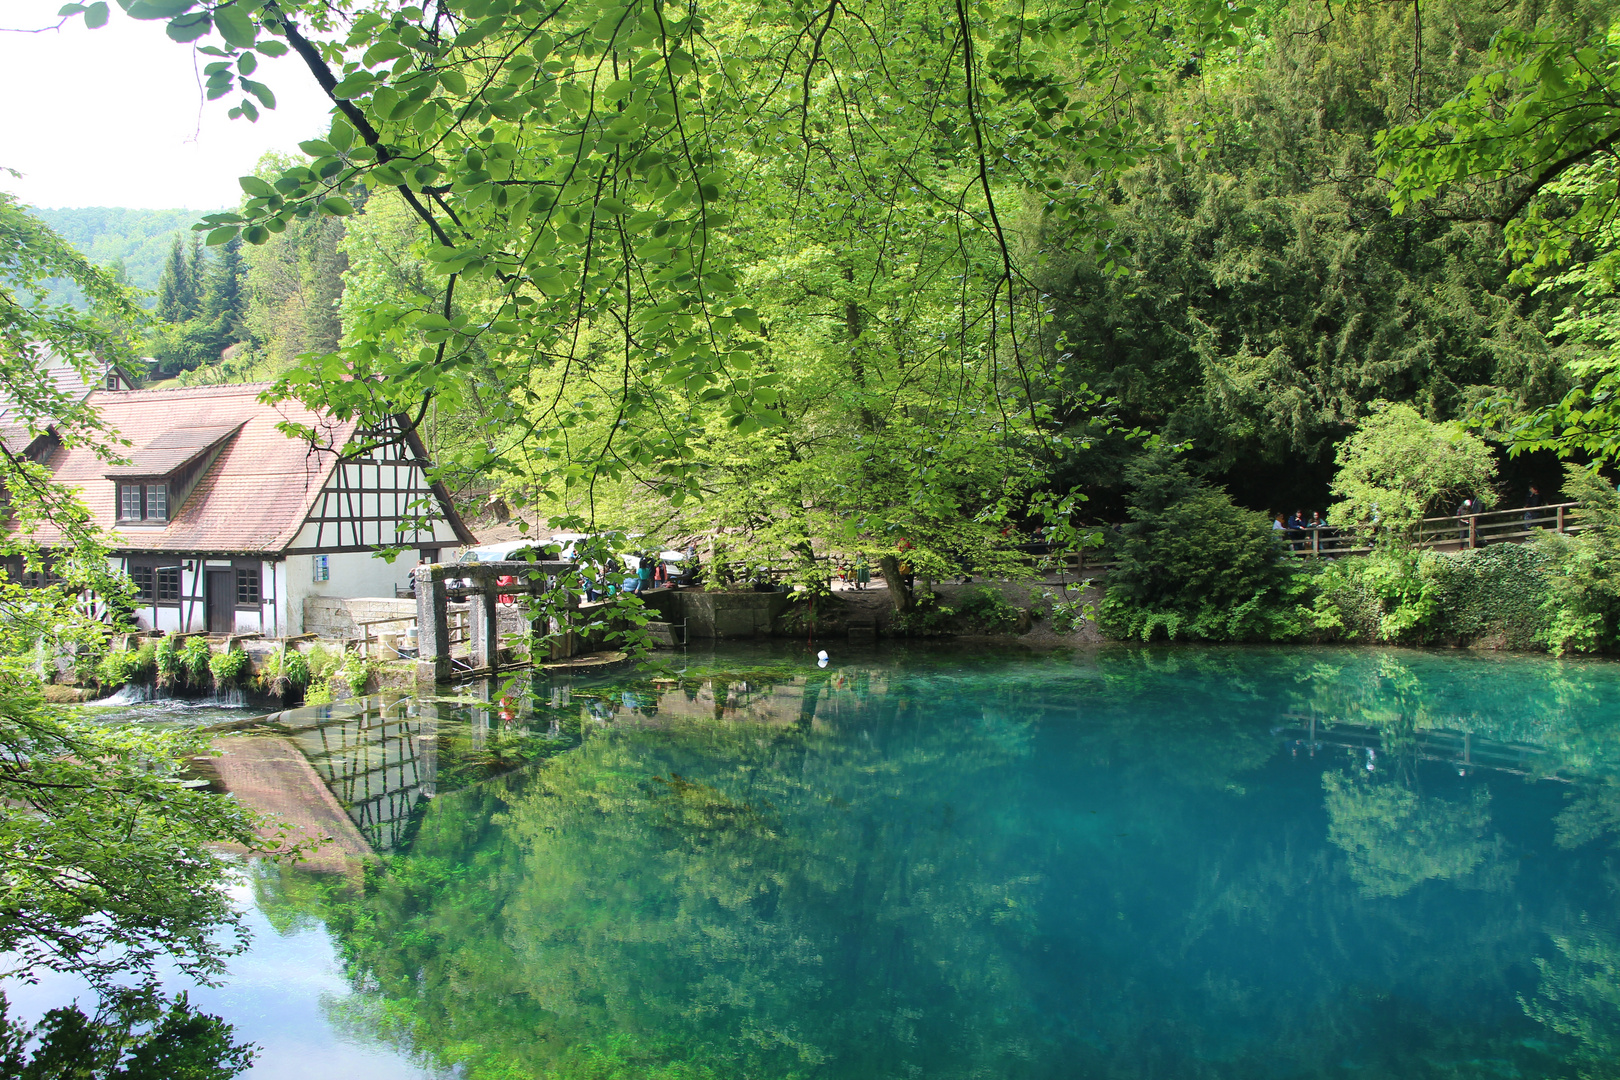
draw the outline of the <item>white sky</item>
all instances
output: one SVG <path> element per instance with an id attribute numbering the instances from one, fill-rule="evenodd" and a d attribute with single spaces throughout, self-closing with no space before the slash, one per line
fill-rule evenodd
<path id="1" fill-rule="evenodd" d="M 261 109 L 258 123 L 226 117 L 241 93 L 205 103 L 199 72 L 209 57 L 193 57 L 192 47 L 166 38 L 163 21 L 133 21 L 113 2 L 108 25 L 90 31 L 77 16 L 61 30 L 35 34 L 3 32 L 53 26 L 64 0 L 0 0 L 0 165 L 24 173 L 22 180 L 0 172 L 0 187 L 33 206 L 220 209 L 237 205 L 241 192 L 235 178 L 249 173 L 266 150 L 296 151 L 297 142 L 322 135 L 329 128 L 328 103 L 295 55 L 262 61 L 253 78 L 270 86 L 278 102 L 274 112 Z M 213 34 L 195 44 L 220 43 Z"/>

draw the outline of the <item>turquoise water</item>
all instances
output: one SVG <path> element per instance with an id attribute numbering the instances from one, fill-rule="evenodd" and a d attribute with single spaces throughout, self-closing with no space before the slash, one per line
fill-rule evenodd
<path id="1" fill-rule="evenodd" d="M 1108 649 L 1043 658 L 964 651 L 836 653 L 825 670 L 791 650 L 692 655 L 676 687 L 630 682 L 544 686 L 537 703 L 397 703 L 375 719 L 414 754 L 405 810 L 389 819 L 385 867 L 360 878 L 258 868 L 251 891 L 262 931 L 244 965 L 273 963 L 278 949 L 319 939 L 340 992 L 322 990 L 318 1011 L 332 1038 L 397 1062 L 398 1075 L 726 1078 L 1063 1078 L 1566 1077 L 1614 1075 L 1620 1034 L 1620 665 L 1400 650 Z M 354 1067 L 295 1047 L 264 1056 L 255 1075 L 355 1076 Z M 238 993 L 225 1017 L 265 1030 L 254 993 Z M 325 759 L 321 775 L 341 788 L 344 768 Z"/>

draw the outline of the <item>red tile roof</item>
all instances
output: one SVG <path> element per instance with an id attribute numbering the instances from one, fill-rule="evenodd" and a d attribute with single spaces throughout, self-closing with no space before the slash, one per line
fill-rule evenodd
<path id="1" fill-rule="evenodd" d="M 293 540 L 336 463 L 336 454 L 352 437 L 357 424 L 326 418 L 293 401 L 267 405 L 257 400 L 266 383 L 127 392 L 94 391 L 89 398 L 109 429 L 118 432 L 133 445 L 121 449 L 121 456 L 140 462 L 143 448 L 170 452 L 193 440 L 175 434 L 185 429 L 239 428 L 177 511 L 165 526 L 117 526 L 115 482 L 106 478 L 110 466 L 89 449 L 58 447 L 46 461 L 56 480 L 77 486 L 96 523 L 111 534 L 113 546 L 121 550 L 232 553 L 279 552 Z M 275 426 L 285 420 L 310 427 L 320 433 L 324 451 L 284 435 Z M 55 529 L 43 528 L 34 537 L 47 547 L 60 538 Z"/>

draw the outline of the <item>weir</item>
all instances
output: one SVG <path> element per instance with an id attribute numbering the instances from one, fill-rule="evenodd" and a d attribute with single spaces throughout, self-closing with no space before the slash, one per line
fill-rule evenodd
<path id="1" fill-rule="evenodd" d="M 498 597 L 540 595 L 556 587 L 558 577 L 575 570 L 578 564 L 568 562 L 499 561 L 418 566 L 415 571 L 418 639 L 417 684 L 426 688 L 448 680 L 455 671 L 447 606 L 451 600 L 470 599 L 467 636 L 468 662 L 460 674 L 494 674 L 500 667 L 500 645 L 497 612 Z M 552 646 L 553 660 L 573 655 L 572 633 Z M 536 639 L 562 631 L 553 619 L 548 626 L 532 626 Z M 577 606 L 577 597 L 570 597 L 569 608 Z"/>

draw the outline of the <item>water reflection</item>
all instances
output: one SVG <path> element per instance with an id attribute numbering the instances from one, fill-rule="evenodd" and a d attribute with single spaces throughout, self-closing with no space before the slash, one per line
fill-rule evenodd
<path id="1" fill-rule="evenodd" d="M 1620 675 L 1614 666 L 1404 652 L 1157 649 L 1044 658 L 892 653 L 816 668 L 811 658 L 760 650 L 703 658 L 674 678 L 538 685 L 533 696 L 474 686 L 454 701 L 397 702 L 291 734 L 385 861 L 359 886 L 270 873 L 260 880 L 260 904 L 273 920 L 318 920 L 340 941 L 354 995 L 345 1006 L 378 1038 L 465 1075 L 693 1077 L 1211 1077 L 1600 1075 L 1620 1043 L 1619 882 L 1609 850 L 1620 831 Z"/>

